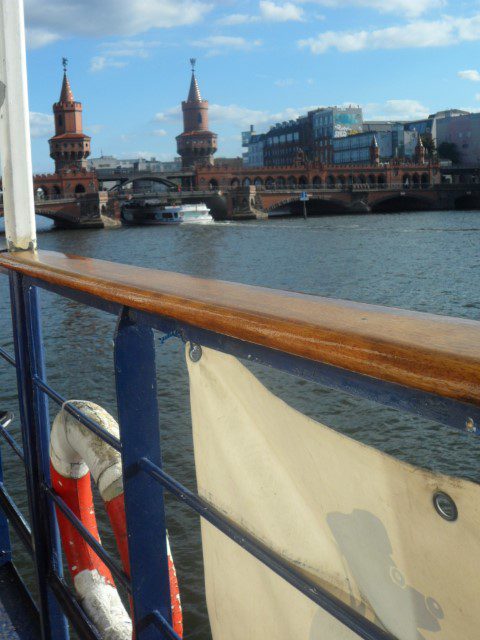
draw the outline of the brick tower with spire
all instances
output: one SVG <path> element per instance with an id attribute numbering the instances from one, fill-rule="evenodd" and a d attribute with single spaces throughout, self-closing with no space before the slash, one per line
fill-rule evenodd
<path id="1" fill-rule="evenodd" d="M 51 158 L 55 160 L 55 171 L 59 172 L 65 168 L 86 168 L 86 160 L 90 153 L 90 144 L 91 138 L 82 132 L 82 103 L 75 101 L 67 74 L 67 59 L 63 58 L 63 68 L 64 72 L 60 98 L 53 106 L 55 129 L 55 134 L 49 141 Z"/>
<path id="2" fill-rule="evenodd" d="M 214 165 L 213 155 L 217 150 L 217 135 L 209 130 L 208 117 L 208 101 L 202 100 L 195 72 L 195 59 L 191 58 L 192 73 L 190 87 L 187 100 L 182 102 L 183 121 L 184 127 L 183 133 L 176 137 L 178 154 L 182 157 L 182 168 L 191 168 L 198 164 L 205 165 Z"/>

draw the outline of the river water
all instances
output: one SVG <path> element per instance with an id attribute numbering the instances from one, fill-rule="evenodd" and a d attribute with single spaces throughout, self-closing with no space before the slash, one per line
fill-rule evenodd
<path id="1" fill-rule="evenodd" d="M 449 212 L 373 215 L 275 219 L 267 222 L 218 223 L 172 227 L 132 227 L 110 230 L 53 231 L 49 222 L 39 219 L 39 244 L 40 248 L 196 275 L 320 295 L 475 319 L 480 319 L 480 212 Z M 302 411 L 340 431 L 412 463 L 446 473 L 456 474 L 479 481 L 480 473 L 480 447 L 478 439 L 420 419 L 393 411 L 274 372 L 255 368 L 260 378 L 277 394 Z M 43 326 L 49 382 L 65 397 L 91 399 L 115 414 L 112 340 L 116 318 L 42 291 Z M 188 384 L 182 346 L 172 339 L 157 349 L 159 402 L 164 462 L 167 470 L 190 488 L 195 488 L 188 394 Z M 198 518 L 183 507 L 167 500 L 167 518 L 184 607 L 186 639 L 206 640 L 210 637 L 204 602 Z M 23 472 L 16 459 L 2 447 L 7 486 L 25 511 Z M 16 408 L 16 391 L 13 371 L 5 364 L 0 367 L 0 408 Z M 10 313 L 7 286 L 2 280 L 0 345 L 12 350 Z M 32 576 L 18 543 L 13 542 L 25 577 L 30 580 Z M 106 547 L 113 549 L 111 537 L 102 516 L 101 529 Z M 18 418 L 11 433 L 18 434 Z"/>

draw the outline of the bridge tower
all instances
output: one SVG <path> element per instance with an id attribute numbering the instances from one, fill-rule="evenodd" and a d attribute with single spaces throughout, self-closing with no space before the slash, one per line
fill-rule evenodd
<path id="1" fill-rule="evenodd" d="M 380 152 L 378 143 L 377 139 L 375 135 L 373 135 L 372 141 L 370 147 L 370 160 L 372 165 L 378 165 L 380 162 Z"/>
<path id="2" fill-rule="evenodd" d="M 418 165 L 419 164 L 425 164 L 425 160 L 426 152 L 425 147 L 422 140 L 421 136 L 419 133 L 417 143 L 415 149 L 415 159 Z"/>
<path id="3" fill-rule="evenodd" d="M 209 130 L 208 117 L 209 102 L 202 99 L 195 73 L 195 67 L 196 59 L 190 59 L 192 67 L 191 83 L 187 100 L 182 102 L 183 121 L 184 129 L 182 133 L 176 137 L 178 154 L 182 157 L 182 168 L 191 168 L 197 165 L 205 165 L 210 166 L 214 164 L 213 154 L 217 151 L 217 135 Z"/>
<path id="4" fill-rule="evenodd" d="M 78 168 L 86 167 L 86 160 L 90 153 L 90 137 L 84 134 L 82 130 L 82 103 L 74 100 L 73 94 L 67 74 L 67 59 L 63 57 L 63 68 L 64 72 L 60 98 L 53 106 L 55 126 L 55 135 L 49 140 L 50 150 L 50 156 L 55 162 L 55 169 L 57 173 L 67 167 Z"/>

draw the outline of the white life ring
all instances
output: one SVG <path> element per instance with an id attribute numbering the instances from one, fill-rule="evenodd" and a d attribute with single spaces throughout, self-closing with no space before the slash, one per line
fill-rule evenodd
<path id="1" fill-rule="evenodd" d="M 130 576 L 123 488 L 121 455 L 63 408 L 54 419 L 50 443 L 50 460 L 52 487 L 96 539 L 100 541 L 96 520 L 90 478 L 91 473 L 103 499 L 115 537 L 125 573 Z M 57 514 L 63 548 L 76 592 L 81 604 L 100 632 L 105 640 L 132 640 L 132 621 L 120 600 L 111 572 L 57 507 Z M 114 436 L 119 438 L 119 427 L 113 417 L 101 407 L 89 401 L 73 400 L 69 402 Z M 167 538 L 167 544 L 173 627 L 180 638 L 183 633 L 182 612 L 177 578 Z"/>

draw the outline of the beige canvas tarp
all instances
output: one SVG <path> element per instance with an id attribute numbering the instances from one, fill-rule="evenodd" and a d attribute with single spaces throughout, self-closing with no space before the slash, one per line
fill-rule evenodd
<path id="1" fill-rule="evenodd" d="M 402 640 L 478 640 L 480 636 L 478 593 L 480 582 L 480 491 L 475 483 L 434 474 L 415 468 L 341 435 L 294 410 L 272 394 L 235 358 L 204 348 L 201 360 L 195 364 L 188 359 L 196 468 L 199 493 L 223 513 L 317 582 Z M 357 637 L 321 609 L 208 523 L 201 523 L 208 609 L 214 640 L 345 640 Z M 433 507 L 432 496 L 439 489 L 452 497 L 458 508 L 458 518 L 454 523 L 442 519 Z"/>

